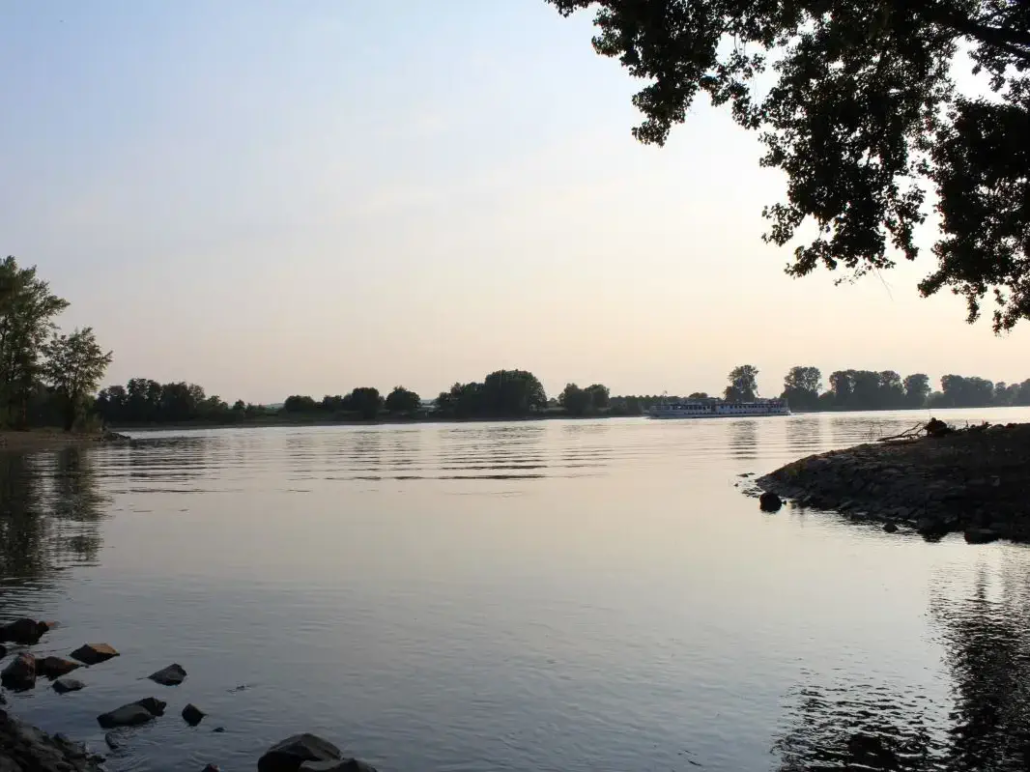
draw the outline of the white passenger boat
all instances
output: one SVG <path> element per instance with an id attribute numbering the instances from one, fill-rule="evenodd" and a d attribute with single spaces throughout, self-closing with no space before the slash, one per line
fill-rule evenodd
<path id="1" fill-rule="evenodd" d="M 786 399 L 756 399 L 749 401 L 727 401 L 717 398 L 706 398 L 704 399 L 689 399 L 674 401 L 663 401 L 653 406 L 649 412 L 650 417 L 662 419 L 683 419 L 746 416 L 786 416 L 791 414 Z"/>

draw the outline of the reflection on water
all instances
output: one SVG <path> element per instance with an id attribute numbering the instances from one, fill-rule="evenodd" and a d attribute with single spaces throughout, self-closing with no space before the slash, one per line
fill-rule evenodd
<path id="1" fill-rule="evenodd" d="M 101 543 L 99 523 L 106 513 L 107 500 L 99 492 L 94 463 L 86 450 L 69 449 L 55 454 L 24 455 L 0 453 L 0 613 L 12 614 L 12 604 L 22 605 L 31 599 L 21 595 L 10 598 L 9 588 L 23 586 L 42 587 L 53 583 L 56 573 L 70 566 L 88 564 L 95 560 Z"/>
<path id="2" fill-rule="evenodd" d="M 852 526 L 830 515 L 764 515 L 732 486 L 740 474 L 764 471 L 802 455 L 895 433 L 915 422 L 910 413 L 682 422 L 630 420 L 210 431 L 180 436 L 147 435 L 131 446 L 25 457 L 0 454 L 0 617 L 23 613 L 66 621 L 69 640 L 46 640 L 60 652 L 93 630 L 125 650 L 115 666 L 89 673 L 90 689 L 63 703 L 46 689 L 12 699 L 27 718 L 101 745 L 94 716 L 125 700 L 139 675 L 180 659 L 192 675 L 179 696 L 210 710 L 226 733 L 192 732 L 170 720 L 135 734 L 130 753 L 112 758 L 113 771 L 219 766 L 247 770 L 268 742 L 295 731 L 317 731 L 386 770 L 690 770 L 1026 770 L 1030 743 L 1030 550 L 1004 545 L 933 544 Z"/>
<path id="3" fill-rule="evenodd" d="M 807 683 L 793 691 L 788 732 L 774 745 L 782 761 L 781 772 L 841 769 L 986 772 L 1012 772 L 1030 770 L 1030 568 L 1023 554 L 1018 560 L 1004 562 L 998 571 L 981 566 L 972 576 L 938 576 L 931 594 L 930 611 L 943 647 L 945 663 L 951 679 L 951 704 L 937 704 L 920 691 L 856 679 L 830 688 Z"/>

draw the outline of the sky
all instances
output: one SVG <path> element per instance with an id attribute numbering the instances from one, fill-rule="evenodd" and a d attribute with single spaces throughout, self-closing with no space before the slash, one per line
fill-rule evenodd
<path id="1" fill-rule="evenodd" d="M 799 281 L 784 274 L 790 251 L 763 244 L 761 208 L 783 196 L 784 178 L 758 166 L 758 138 L 736 127 L 726 111 L 699 101 L 665 148 L 639 145 L 629 132 L 639 119 L 629 100 L 642 83 L 591 50 L 591 17 L 562 18 L 541 0 L 392 0 L 385 2 L 234 0 L 0 2 L 0 253 L 34 266 L 71 305 L 59 321 L 67 329 L 89 325 L 114 356 L 107 383 L 138 377 L 196 382 L 229 401 L 276 402 L 291 394 L 341 394 L 357 386 L 406 386 L 426 396 L 500 368 L 531 370 L 554 395 L 568 382 L 608 384 L 613 394 L 720 392 L 730 369 L 745 362 L 758 366 L 760 392 L 777 394 L 791 365 L 816 365 L 825 373 L 846 368 L 971 375 L 1010 382 L 1030 378 L 1030 324 L 997 338 L 987 321 L 966 325 L 964 301 L 948 294 L 922 300 L 915 285 L 935 264 L 927 249 L 917 262 L 840 287 L 825 270 Z M 930 227 L 919 236 L 927 247 L 935 237 Z"/>

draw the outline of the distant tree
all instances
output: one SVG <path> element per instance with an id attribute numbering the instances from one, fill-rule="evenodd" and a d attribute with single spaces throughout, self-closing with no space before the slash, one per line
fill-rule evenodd
<path id="1" fill-rule="evenodd" d="M 906 406 L 910 408 L 921 408 L 925 406 L 931 390 L 929 378 L 926 374 L 920 373 L 916 373 L 906 377 L 904 383 L 904 401 Z"/>
<path id="2" fill-rule="evenodd" d="M 781 397 L 787 400 L 791 408 L 802 411 L 819 409 L 819 393 L 822 387 L 822 379 L 821 372 L 817 367 L 809 366 L 794 366 L 787 374 L 784 379 L 784 389 Z"/>
<path id="3" fill-rule="evenodd" d="M 46 359 L 43 369 L 44 379 L 51 387 L 64 405 L 64 430 L 71 430 L 84 415 L 96 389 L 112 359 L 112 352 L 104 352 L 97 342 L 92 328 L 86 327 L 65 335 L 57 335 L 43 348 Z"/>
<path id="4" fill-rule="evenodd" d="M 743 365 L 733 369 L 728 376 L 730 382 L 724 393 L 726 401 L 751 401 L 756 398 L 758 392 L 756 378 L 759 373 L 758 369 L 751 365 Z"/>
<path id="5" fill-rule="evenodd" d="M 331 395 L 325 395 L 318 407 L 324 412 L 331 413 L 337 413 L 345 410 L 345 398 L 341 395 L 329 396 Z"/>
<path id="6" fill-rule="evenodd" d="M 574 383 L 568 383 L 557 399 L 559 404 L 568 414 L 575 416 L 581 416 L 587 413 L 591 406 L 591 396 L 588 391 L 579 387 Z"/>
<path id="7" fill-rule="evenodd" d="M 591 409 L 595 413 L 608 409 L 610 402 L 610 392 L 609 388 L 601 384 L 593 384 L 584 389 L 589 396 Z"/>
<path id="8" fill-rule="evenodd" d="M 663 145 L 674 126 L 685 121 L 698 94 L 705 91 L 714 105 L 731 105 L 735 122 L 757 133 L 766 150 L 760 164 L 786 173 L 786 199 L 764 209 L 771 226 L 764 240 L 783 247 L 808 230 L 814 237 L 796 248 L 788 273 L 801 277 L 820 267 L 845 268 L 857 275 L 894 266 L 893 251 L 912 261 L 918 254 L 916 231 L 927 215 L 927 193 L 933 188 L 941 235 L 933 249 L 938 266 L 918 287 L 925 297 L 946 288 L 966 298 L 969 322 L 977 319 L 983 297 L 996 298 L 995 330 L 1007 329 L 1030 316 L 1030 212 L 1026 202 L 1030 149 L 1030 4 L 1024 0 L 925 0 L 921 2 L 706 0 L 546 0 L 566 16 L 584 8 L 596 8 L 594 48 L 601 55 L 618 59 L 631 75 L 648 83 L 632 100 L 645 119 L 633 134 L 642 142 Z M 971 70 L 974 80 L 967 89 L 957 89 L 955 75 Z"/>
<path id="9" fill-rule="evenodd" d="M 396 386 L 385 399 L 385 407 L 389 412 L 397 414 L 410 414 L 419 410 L 421 406 L 421 399 L 418 394 L 401 386 Z"/>
<path id="10" fill-rule="evenodd" d="M 880 407 L 880 374 L 874 371 L 858 370 L 852 372 L 853 390 L 849 407 L 860 410 L 872 410 Z"/>
<path id="11" fill-rule="evenodd" d="M 345 409 L 357 413 L 365 420 L 371 420 L 377 417 L 383 406 L 383 400 L 377 388 L 372 387 L 358 387 L 344 398 Z"/>
<path id="12" fill-rule="evenodd" d="M 313 398 L 309 396 L 291 395 L 284 402 L 283 407 L 283 411 L 289 413 L 298 413 L 313 412 L 317 410 L 318 405 Z"/>
<path id="13" fill-rule="evenodd" d="M 704 392 L 692 392 L 688 397 L 688 399 L 709 399 L 708 393 Z"/>
<path id="14" fill-rule="evenodd" d="M 233 405 L 232 410 L 235 412 L 246 412 L 247 406 L 243 400 L 237 400 Z"/>
<path id="15" fill-rule="evenodd" d="M 941 377 L 942 395 L 938 405 L 944 407 L 980 407 L 990 405 L 994 396 L 994 386 L 992 382 L 978 377 L 967 377 L 950 374 Z"/>
<path id="16" fill-rule="evenodd" d="M 836 371 L 832 373 L 829 378 L 833 395 L 834 405 L 839 408 L 847 407 L 851 400 L 854 388 L 854 370 L 848 370 L 846 371 Z"/>
<path id="17" fill-rule="evenodd" d="M 878 408 L 887 409 L 893 409 L 903 407 L 905 403 L 905 394 L 902 379 L 898 373 L 888 370 L 879 373 Z"/>
<path id="18" fill-rule="evenodd" d="M 486 376 L 482 385 L 482 394 L 483 406 L 487 414 L 497 416 L 523 416 L 546 407 L 547 399 L 543 386 L 531 372 L 519 370 L 498 370 Z"/>

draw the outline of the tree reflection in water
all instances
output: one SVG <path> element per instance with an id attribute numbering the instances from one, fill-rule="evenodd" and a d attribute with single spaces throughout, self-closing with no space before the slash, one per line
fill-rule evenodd
<path id="1" fill-rule="evenodd" d="M 70 449 L 54 454 L 0 454 L 0 582 L 11 584 L 40 579 L 67 565 L 94 562 L 100 545 L 99 523 L 105 512 L 106 499 L 99 492 L 94 466 L 88 450 Z"/>
<path id="2" fill-rule="evenodd" d="M 782 772 L 833 770 L 947 770 L 951 772 L 1008 772 L 1030 768 L 1030 561 L 1021 549 L 1007 554 L 1005 563 L 995 570 L 980 566 L 969 588 L 969 575 L 940 577 L 931 598 L 931 616 L 940 634 L 951 679 L 951 705 L 936 705 L 924 695 L 880 685 L 853 684 L 837 689 L 806 687 L 797 690 L 795 705 L 789 716 L 790 730 L 774 744 Z"/>

